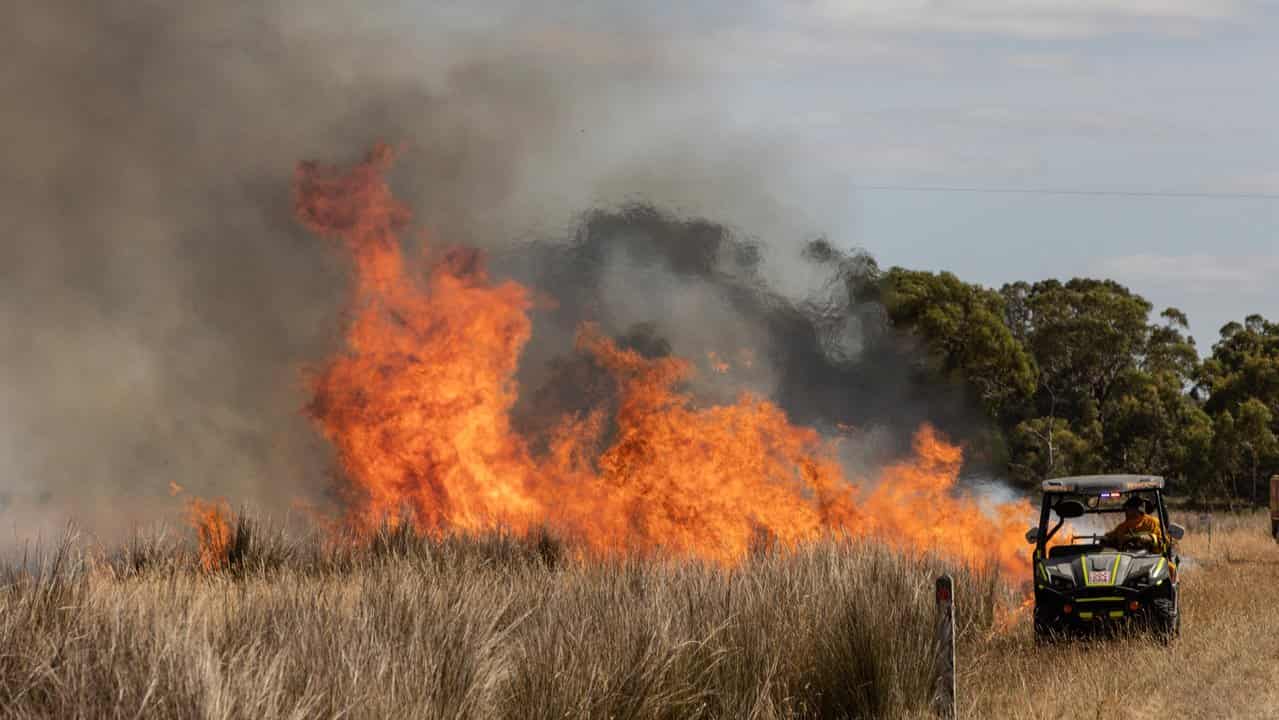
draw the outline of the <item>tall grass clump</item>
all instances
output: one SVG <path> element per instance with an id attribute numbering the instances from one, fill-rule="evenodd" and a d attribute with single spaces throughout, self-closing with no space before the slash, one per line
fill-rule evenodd
<path id="1" fill-rule="evenodd" d="M 964 635 L 989 633 L 1002 587 L 990 574 L 897 553 L 883 546 L 830 539 L 791 551 L 758 552 L 732 568 L 660 557 L 589 558 L 548 531 L 460 536 L 422 535 L 403 522 L 337 545 L 288 539 L 246 522 L 224 567 L 205 571 L 188 549 L 153 539 L 123 548 L 103 563 L 71 563 L 76 548 L 68 541 L 43 570 L 9 571 L 0 598 L 0 717 L 281 718 L 285 717 L 558 718 L 867 718 L 916 716 L 925 713 L 931 689 L 935 575 L 954 572 L 962 591 Z"/>

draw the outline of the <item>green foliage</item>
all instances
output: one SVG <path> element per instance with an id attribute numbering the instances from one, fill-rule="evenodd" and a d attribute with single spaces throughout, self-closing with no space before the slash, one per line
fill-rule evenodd
<path id="1" fill-rule="evenodd" d="M 973 387 L 988 411 L 995 416 L 1002 414 L 1010 402 L 1015 402 L 1033 389 L 1034 373 L 1029 355 L 1003 321 L 1003 300 L 999 294 L 979 286 L 962 282 L 950 272 L 937 274 L 893 268 L 884 276 L 882 299 L 893 325 L 910 330 L 923 341 L 940 375 L 965 381 Z"/>
<path id="2" fill-rule="evenodd" d="M 1010 463 L 1010 470 L 1014 479 L 1026 484 L 1032 484 L 1045 478 L 1080 473 L 1095 472 L 1101 468 L 1101 459 L 1096 453 L 1096 443 L 1090 436 L 1097 430 L 1091 426 L 1079 434 L 1073 430 L 1069 421 L 1063 418 L 1040 417 L 1021 422 L 1012 430 L 1010 441 L 1013 459 Z"/>
<path id="3" fill-rule="evenodd" d="M 961 281 L 950 273 L 929 273 L 894 268 L 882 277 L 881 295 L 891 323 L 920 340 L 937 375 L 967 384 L 982 401 L 1006 451 L 1009 476 L 1028 485 L 1050 476 L 1099 472 L 1133 472 L 1165 475 L 1186 491 L 1255 497 L 1257 482 L 1279 470 L 1279 326 L 1256 314 L 1224 327 L 1210 357 L 1201 362 L 1185 313 L 1169 307 L 1152 320 L 1152 303 L 1115 281 L 1092 279 L 1008 283 L 997 292 Z"/>

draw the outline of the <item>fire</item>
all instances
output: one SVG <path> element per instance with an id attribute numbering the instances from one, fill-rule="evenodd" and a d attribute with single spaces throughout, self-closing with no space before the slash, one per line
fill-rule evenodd
<path id="1" fill-rule="evenodd" d="M 678 554 L 702 556 L 728 562 L 744 556 L 754 541 L 766 539 L 790 546 L 829 530 L 849 527 L 856 514 L 852 487 L 843 481 L 839 465 L 815 431 L 790 425 L 780 407 L 747 393 L 731 405 L 696 409 L 691 398 L 673 389 L 692 372 L 690 365 L 677 357 L 648 360 L 633 351 L 622 350 L 589 327 L 579 337 L 579 345 L 613 374 L 621 396 L 614 442 L 597 457 L 598 476 L 586 478 L 576 486 L 589 493 L 590 515 L 578 519 L 596 526 L 590 536 L 605 539 L 610 547 L 659 547 Z"/>
<path id="2" fill-rule="evenodd" d="M 381 173 L 390 164 L 390 151 L 380 146 L 366 163 L 345 174 L 305 165 L 298 169 L 296 214 L 311 230 L 344 238 L 357 266 L 354 313 L 347 338 L 349 352 L 330 363 L 316 380 L 311 412 L 337 447 L 346 474 L 359 485 L 352 500 L 356 524 L 368 526 L 406 510 L 421 524 L 473 530 L 501 522 L 524 528 L 545 513 L 530 491 L 534 466 L 526 447 L 511 428 L 510 412 L 516 397 L 512 379 L 520 350 L 530 337 L 529 294 L 515 283 L 490 284 L 477 255 L 456 249 L 433 258 L 424 288 L 408 277 L 396 232 L 408 221 L 408 211 L 391 196 Z"/>
<path id="3" fill-rule="evenodd" d="M 617 388 L 616 410 L 559 419 L 546 450 L 534 452 L 510 419 L 519 393 L 515 378 L 520 353 L 531 337 L 531 292 L 516 283 L 490 280 L 479 253 L 427 243 L 422 273 L 411 272 L 398 238 L 409 222 L 409 211 L 393 197 L 384 177 L 392 153 L 379 145 L 364 163 L 348 170 L 300 164 L 295 181 L 295 214 L 309 230 L 340 240 L 354 260 L 353 304 L 344 350 L 316 373 L 309 411 L 322 433 L 334 444 L 346 479 L 346 523 L 360 530 L 403 516 L 428 531 L 477 530 L 502 526 L 518 531 L 544 526 L 559 528 L 600 552 L 660 551 L 732 564 L 762 540 L 789 546 L 826 534 L 873 535 L 912 551 L 933 551 L 962 561 L 983 562 L 994 556 L 1005 571 L 1024 574 L 1024 522 L 1029 508 L 1006 504 L 989 513 L 975 499 L 955 493 L 962 452 L 926 426 L 916 436 L 915 457 L 887 468 L 876 483 L 855 483 L 846 478 L 831 443 L 814 430 L 793 425 L 779 407 L 763 398 L 743 393 L 733 404 L 703 407 L 678 387 L 695 372 L 691 363 L 679 358 L 650 359 L 616 345 L 592 326 L 580 329 L 577 348 L 610 374 Z"/>
<path id="4" fill-rule="evenodd" d="M 224 568 L 228 560 L 228 553 L 232 540 L 232 526 L 231 513 L 225 502 L 208 502 L 198 499 L 190 499 L 187 504 L 187 513 L 189 521 L 197 532 L 200 564 L 205 571 L 214 571 Z"/>
<path id="5" fill-rule="evenodd" d="M 718 374 L 726 374 L 732 369 L 730 364 L 724 360 L 714 351 L 709 351 L 706 353 L 708 363 L 711 369 Z"/>
<path id="6" fill-rule="evenodd" d="M 1024 532 L 1033 510 L 1028 502 L 1002 503 L 992 509 L 983 508 L 976 498 L 954 495 L 956 480 L 962 461 L 962 450 L 941 439 L 931 427 L 925 426 L 916 434 L 913 459 L 887 467 L 862 507 L 873 534 L 904 548 L 936 548 L 953 557 L 975 566 L 995 557 L 1005 577 L 1018 577 L 1025 573 L 1026 563 Z"/>

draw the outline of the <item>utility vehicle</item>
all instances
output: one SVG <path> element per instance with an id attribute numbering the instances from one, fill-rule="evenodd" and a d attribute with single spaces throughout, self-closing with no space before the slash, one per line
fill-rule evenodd
<path id="1" fill-rule="evenodd" d="M 1270 507 L 1271 533 L 1276 542 L 1279 542 L 1279 475 L 1271 476 L 1270 485 Z"/>
<path id="2" fill-rule="evenodd" d="M 1180 630 L 1177 541 L 1184 536 L 1184 527 L 1170 523 L 1164 501 L 1164 481 L 1162 477 L 1139 475 L 1103 475 L 1056 478 L 1044 481 L 1039 525 L 1028 529 L 1025 540 L 1034 545 L 1034 631 L 1038 642 L 1092 631 L 1136 627 L 1152 630 L 1161 640 L 1170 641 Z M 1144 511 L 1159 520 L 1159 533 L 1109 539 L 1103 534 L 1124 520 L 1124 505 L 1134 497 L 1140 498 Z"/>

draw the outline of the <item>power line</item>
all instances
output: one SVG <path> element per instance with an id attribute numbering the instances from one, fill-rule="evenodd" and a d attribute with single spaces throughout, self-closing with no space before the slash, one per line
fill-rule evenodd
<path id="1" fill-rule="evenodd" d="M 1134 191 L 1056 188 L 1023 188 L 963 186 L 903 185 L 874 184 L 876 185 L 853 185 L 854 190 L 948 193 L 1007 194 L 1074 196 L 1105 197 L 1134 197 L 1200 199 L 1234 199 L 1279 200 L 1279 193 L 1239 192 L 1188 192 L 1166 191 Z"/>

